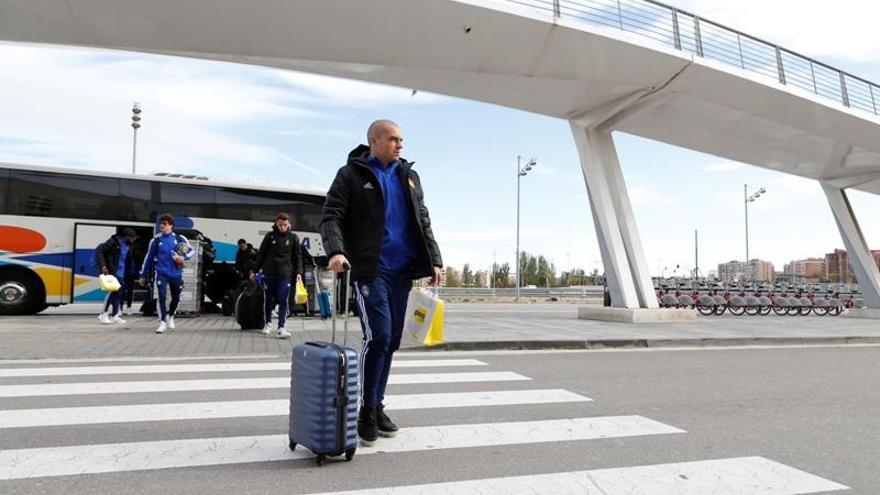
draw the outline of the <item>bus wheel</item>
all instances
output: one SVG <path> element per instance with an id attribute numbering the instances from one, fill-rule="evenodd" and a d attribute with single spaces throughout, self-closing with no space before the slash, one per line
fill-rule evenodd
<path id="1" fill-rule="evenodd" d="M 12 271 L 0 271 L 0 315 L 15 315 L 34 314 L 45 308 L 45 293 L 40 280 L 34 274 L 24 271 L 14 270 Z"/>

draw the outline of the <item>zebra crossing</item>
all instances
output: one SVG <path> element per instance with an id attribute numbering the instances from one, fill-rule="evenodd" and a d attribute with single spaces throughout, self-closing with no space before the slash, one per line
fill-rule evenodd
<path id="1" fill-rule="evenodd" d="M 240 359 L 170 364 L 158 361 L 132 363 L 99 361 L 23 367 L 0 364 L 0 493 L 7 492 L 3 484 L 36 482 L 62 477 L 80 479 L 98 475 L 134 473 L 160 473 L 170 469 L 204 469 L 217 466 L 245 470 L 254 464 L 313 459 L 306 449 L 290 452 L 285 429 L 267 435 L 259 418 L 274 419 L 273 425 L 283 425 L 288 411 L 289 362 L 277 359 Z M 478 448 L 510 449 L 547 444 L 574 444 L 605 439 L 631 442 L 674 434 L 686 442 L 687 431 L 640 415 L 590 415 L 511 421 L 502 413 L 535 406 L 571 406 L 574 412 L 588 411 L 593 399 L 570 391 L 536 386 L 530 377 L 512 371 L 496 369 L 482 360 L 403 356 L 395 362 L 385 407 L 390 411 L 420 411 L 430 415 L 445 410 L 491 411 L 499 420 L 441 424 L 426 420 L 421 425 L 407 426 L 394 438 L 383 439 L 373 447 L 359 447 L 355 461 L 362 456 L 403 456 L 429 452 L 459 452 Z M 845 486 L 760 456 L 714 459 L 688 459 L 683 462 L 476 479 L 446 480 L 440 483 L 389 485 L 354 491 L 338 491 L 331 482 L 307 493 L 360 494 L 582 493 L 664 495 L 702 493 L 759 493 L 771 495 L 791 495 L 847 490 Z M 179 423 L 197 425 L 214 421 L 229 426 L 236 435 L 198 435 L 181 438 L 120 438 L 114 434 L 122 426 L 138 427 L 138 432 Z M 45 431 L 75 440 L 53 444 L 51 435 L 35 435 L 38 445 L 29 444 L 30 433 Z M 312 463 L 298 463 L 289 471 L 294 479 L 298 469 L 316 469 Z"/>

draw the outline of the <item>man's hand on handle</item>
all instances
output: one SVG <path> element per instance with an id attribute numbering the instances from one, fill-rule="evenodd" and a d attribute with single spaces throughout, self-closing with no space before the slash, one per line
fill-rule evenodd
<path id="1" fill-rule="evenodd" d="M 438 287 L 442 279 L 442 268 L 435 266 L 433 268 L 434 272 L 428 284 L 429 286 L 434 287 Z"/>
<path id="2" fill-rule="evenodd" d="M 344 271 L 346 267 L 350 266 L 348 261 L 346 257 L 341 254 L 337 254 L 332 257 L 329 262 L 329 269 L 336 273 L 340 273 Z"/>
<path id="3" fill-rule="evenodd" d="M 146 281 L 145 277 L 140 277 L 139 280 L 139 284 L 141 287 L 145 287 L 146 285 Z"/>

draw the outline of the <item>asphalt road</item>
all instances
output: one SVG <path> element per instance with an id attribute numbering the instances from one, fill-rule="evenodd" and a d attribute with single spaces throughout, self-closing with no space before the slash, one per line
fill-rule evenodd
<path id="1" fill-rule="evenodd" d="M 412 367 L 395 368 L 392 375 L 431 383 L 390 385 L 389 391 L 399 405 L 391 415 L 405 430 L 396 440 L 379 440 L 378 449 L 361 449 L 352 463 L 335 462 L 318 469 L 305 452 L 290 453 L 285 446 L 287 387 L 271 384 L 286 379 L 285 363 L 276 359 L 249 359 L 5 364 L 0 367 L 0 494 L 84 493 L 321 493 L 352 490 L 409 487 L 399 493 L 470 493 L 735 494 L 830 493 L 836 482 L 851 489 L 832 493 L 876 494 L 880 488 L 880 394 L 878 372 L 880 346 L 697 350 L 646 350 L 593 352 L 400 354 L 398 361 L 412 361 Z M 431 490 L 413 485 L 451 483 Z M 189 369 L 159 367 L 183 364 L 198 365 Z M 435 361 L 462 360 L 440 368 Z M 215 389 L 201 387 L 227 379 Z M 118 389 L 100 392 L 107 382 Z"/>

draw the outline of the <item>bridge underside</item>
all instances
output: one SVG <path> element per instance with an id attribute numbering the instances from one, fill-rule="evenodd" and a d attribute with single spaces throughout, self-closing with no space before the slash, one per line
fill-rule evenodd
<path id="1" fill-rule="evenodd" d="M 656 307 L 656 301 L 611 134 L 620 131 L 823 182 L 826 192 L 853 188 L 880 195 L 880 120 L 780 83 L 652 43 L 631 34 L 557 18 L 528 9 L 517 10 L 516 4 L 489 0 L 321 0 L 263 0 L 256 6 L 248 0 L 154 0 L 147 2 L 132 0 L 0 0 L 0 40 L 85 46 L 201 58 L 282 68 L 406 87 L 506 106 L 569 120 L 580 157 L 615 307 Z M 852 259 L 863 259 L 868 250 L 841 216 L 837 196 L 829 192 L 829 200 Z M 867 301 L 880 306 L 880 284 L 863 284 Z M 869 279 L 878 273 L 865 267 Z"/>

